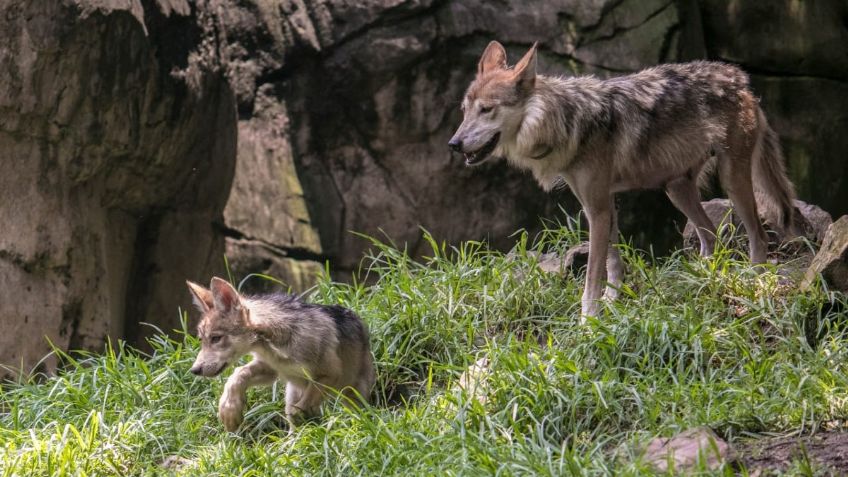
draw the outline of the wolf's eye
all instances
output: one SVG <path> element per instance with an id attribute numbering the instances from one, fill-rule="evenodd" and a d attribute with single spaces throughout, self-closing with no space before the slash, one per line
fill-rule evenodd
<path id="1" fill-rule="evenodd" d="M 220 342 L 222 338 L 222 336 L 220 335 L 215 335 L 210 337 L 210 343 L 212 344 L 216 344 Z"/>
<path id="2" fill-rule="evenodd" d="M 492 112 L 494 108 L 493 106 L 481 106 L 480 110 L 481 114 L 486 114 Z"/>

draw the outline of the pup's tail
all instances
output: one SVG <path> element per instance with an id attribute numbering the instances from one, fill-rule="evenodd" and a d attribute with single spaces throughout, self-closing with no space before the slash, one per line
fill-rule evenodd
<path id="1" fill-rule="evenodd" d="M 752 161 L 753 182 L 757 203 L 763 213 L 774 221 L 773 226 L 777 227 L 782 230 L 786 239 L 791 239 L 803 234 L 803 230 L 796 221 L 794 204 L 795 194 L 794 188 L 786 173 L 783 156 L 777 134 L 769 125 L 761 108 L 757 107 L 757 141 L 754 151 Z"/>

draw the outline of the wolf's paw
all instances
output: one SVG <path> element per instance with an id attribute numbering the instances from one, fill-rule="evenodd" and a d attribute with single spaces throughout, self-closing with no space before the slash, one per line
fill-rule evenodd
<path id="1" fill-rule="evenodd" d="M 602 299 L 608 302 L 612 302 L 617 300 L 620 294 L 619 289 L 611 286 L 607 286 Z"/>
<path id="2" fill-rule="evenodd" d="M 227 431 L 232 432 L 236 431 L 243 421 L 243 414 L 244 402 L 242 397 L 237 394 L 225 393 L 220 399 L 218 412 L 219 418 Z"/>

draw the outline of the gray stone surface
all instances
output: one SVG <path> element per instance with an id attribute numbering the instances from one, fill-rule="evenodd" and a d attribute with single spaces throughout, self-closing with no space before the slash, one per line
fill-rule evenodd
<path id="1" fill-rule="evenodd" d="M 5 1 L 0 9 L 0 184 L 0 328 L 0 363 L 28 370 L 50 351 L 48 340 L 61 349 L 101 349 L 107 337 L 139 338 L 149 332 L 137 324 L 142 321 L 170 330 L 178 320 L 177 306 L 185 303 L 182 280 L 208 274 L 222 265 L 223 240 L 211 224 L 220 218 L 232 178 L 236 138 L 234 105 L 228 83 L 219 75 L 205 75 L 195 91 L 169 75 L 182 47 L 185 55 L 192 46 L 169 41 L 170 56 L 158 51 L 170 28 L 185 28 L 182 2 L 162 2 L 163 11 L 142 12 L 139 1 L 78 1 Z M 50 370 L 54 363 L 49 359 L 40 369 Z"/>
<path id="2" fill-rule="evenodd" d="M 848 213 L 848 162 L 844 158 L 848 147 L 848 117 L 844 113 L 848 108 L 848 47 L 848 28 L 844 25 L 848 14 L 848 2 L 841 0 L 820 0 L 812 2 L 799 2 L 792 0 L 729 2 L 721 0 L 699 0 L 706 52 L 709 57 L 738 63 L 752 74 L 752 83 L 772 124 L 781 137 L 791 174 L 801 198 L 824 208 L 835 216 Z"/>
<path id="3" fill-rule="evenodd" d="M 821 276 L 828 289 L 848 293 L 848 214 L 840 218 L 829 227 L 821 247 L 809 267 L 802 283 L 802 288 L 809 288 L 814 282 L 817 276 Z"/>
<path id="4" fill-rule="evenodd" d="M 826 232 L 832 221 L 830 214 L 819 207 L 796 199 L 795 204 L 798 221 L 805 232 L 807 238 L 815 243 L 821 243 L 825 236 Z M 737 235 L 744 236 L 746 232 L 739 217 L 732 210 L 731 200 L 726 199 L 713 199 L 701 203 L 705 211 L 712 222 L 717 225 L 722 224 L 731 224 L 737 229 Z M 694 226 L 691 222 L 687 221 L 682 233 L 685 247 L 699 249 L 699 243 Z M 776 245 L 785 239 L 780 232 L 769 226 L 769 217 L 763 217 L 766 228 L 771 238 L 772 245 Z"/>
<path id="5" fill-rule="evenodd" d="M 704 468 L 708 470 L 717 470 L 724 464 L 734 460 L 736 456 L 732 447 L 707 427 L 697 427 L 681 432 L 670 438 L 657 438 L 652 440 L 645 450 L 643 458 L 659 472 L 666 472 L 671 470 L 676 475 L 699 468 Z"/>

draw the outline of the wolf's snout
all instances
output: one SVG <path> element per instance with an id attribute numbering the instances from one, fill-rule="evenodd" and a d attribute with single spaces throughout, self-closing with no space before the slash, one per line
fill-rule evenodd
<path id="1" fill-rule="evenodd" d="M 462 141 L 456 138 L 452 138 L 449 142 L 448 145 L 451 150 L 455 152 L 461 152 L 462 150 Z"/>
<path id="2" fill-rule="evenodd" d="M 202 371 L 202 366 L 195 364 L 190 368 L 190 372 L 195 375 L 201 375 Z"/>

